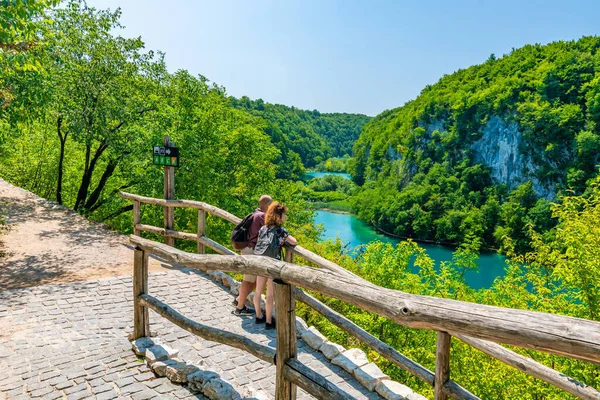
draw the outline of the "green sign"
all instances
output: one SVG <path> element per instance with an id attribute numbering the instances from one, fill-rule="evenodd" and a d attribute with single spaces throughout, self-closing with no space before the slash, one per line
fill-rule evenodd
<path id="1" fill-rule="evenodd" d="M 157 165 L 162 165 L 166 166 L 179 167 L 180 165 L 179 154 L 179 150 L 177 147 L 159 146 L 153 146 L 153 163 Z"/>

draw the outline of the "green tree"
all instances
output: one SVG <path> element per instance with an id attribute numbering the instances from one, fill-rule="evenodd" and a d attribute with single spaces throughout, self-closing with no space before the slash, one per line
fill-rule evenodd
<path id="1" fill-rule="evenodd" d="M 119 163 L 143 143 L 143 138 L 131 126 L 156 110 L 161 81 L 166 73 L 161 57 L 155 58 L 154 52 L 142 53 L 144 45 L 140 38 L 128 39 L 113 36 L 110 30 L 119 28 L 120 9 L 114 12 L 97 10 L 74 0 L 64 8 L 56 9 L 53 14 L 56 38 L 48 50 L 47 57 L 54 62 L 48 68 L 46 79 L 40 82 L 41 86 L 54 88 L 48 95 L 52 105 L 50 112 L 56 122 L 56 132 L 60 142 L 56 198 L 59 203 L 63 203 L 63 168 L 66 148 L 70 138 L 86 149 L 80 184 L 73 204 L 74 210 L 93 211 L 107 182 L 114 173 Z M 95 173 L 103 158 L 101 177 L 95 179 Z"/>
<path id="2" fill-rule="evenodd" d="M 40 71 L 41 65 L 38 60 L 30 55 L 31 49 L 40 45 L 39 31 L 43 29 L 49 21 L 43 18 L 47 8 L 59 4 L 59 0 L 38 0 L 32 1 L 14 0 L 0 0 L 0 117 L 2 117 L 2 110 L 6 108 L 14 97 L 13 90 L 9 84 L 11 77 L 29 71 Z"/>
<path id="3" fill-rule="evenodd" d="M 283 161 L 288 159 L 284 151 L 291 150 L 300 156 L 303 164 L 309 168 L 313 168 L 331 157 L 340 157 L 351 155 L 353 142 L 357 139 L 364 124 L 368 121 L 369 117 L 359 114 L 323 113 L 316 111 L 308 111 L 282 105 L 265 103 L 262 99 L 253 101 L 244 95 L 241 99 L 230 98 L 232 106 L 243 109 L 268 122 L 270 135 L 275 143 L 285 142 L 285 147 L 281 147 Z"/>
<path id="4" fill-rule="evenodd" d="M 547 240 L 542 234 L 543 230 L 537 232 L 531 227 L 533 252 L 528 253 L 526 261 L 541 268 L 549 273 L 552 278 L 562 283 L 562 290 L 566 290 L 567 295 L 574 305 L 579 304 L 576 308 L 580 317 L 596 320 L 600 320 L 600 288 L 597 284 L 600 280 L 600 257 L 595 250 L 600 243 L 600 180 L 596 179 L 592 185 L 590 195 L 585 197 L 581 196 L 563 196 L 560 203 L 555 204 L 552 208 L 553 216 L 558 219 L 558 225 L 554 236 Z"/>

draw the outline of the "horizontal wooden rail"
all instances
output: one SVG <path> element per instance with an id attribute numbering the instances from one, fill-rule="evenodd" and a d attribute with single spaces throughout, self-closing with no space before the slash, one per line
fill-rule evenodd
<path id="1" fill-rule="evenodd" d="M 187 240 L 193 241 L 197 241 L 197 235 L 189 233 L 168 229 L 153 226 L 139 223 L 134 226 L 135 229 L 169 237 Z"/>
<path id="2" fill-rule="evenodd" d="M 147 204 L 152 204 L 167 207 L 177 207 L 197 209 L 203 210 L 211 214 L 222 218 L 235 224 L 239 223 L 241 219 L 226 211 L 206 203 L 189 200 L 169 200 L 159 199 L 137 195 L 124 192 L 120 192 L 121 197 Z"/>
<path id="3" fill-rule="evenodd" d="M 165 318 L 187 331 L 204 339 L 227 345 L 233 347 L 246 351 L 260 359 L 269 363 L 274 364 L 275 350 L 267 346 L 256 343 L 247 337 L 216 328 L 203 325 L 187 318 L 163 302 L 147 294 L 139 295 L 139 301 L 142 305 L 146 306 Z"/>
<path id="4" fill-rule="evenodd" d="M 312 308 L 338 327 L 342 329 L 372 349 L 376 351 L 388 360 L 430 385 L 434 387 L 434 373 L 421 365 L 402 354 L 392 347 L 383 342 L 367 332 L 357 325 L 307 293 L 297 288 L 296 293 L 296 299 Z M 444 384 L 443 389 L 446 394 L 455 399 L 464 400 L 479 400 L 479 398 L 455 382 L 449 381 Z"/>
<path id="5" fill-rule="evenodd" d="M 455 399 L 474 400 L 480 400 L 480 398 L 473 394 L 468 391 L 461 386 L 453 380 L 447 380 L 443 385 L 442 389 L 445 394 L 450 397 Z"/>
<path id="6" fill-rule="evenodd" d="M 499 344 L 458 334 L 452 335 L 469 345 L 525 373 L 540 379 L 557 387 L 579 398 L 589 400 L 600 400 L 600 392 L 595 389 L 542 364 L 530 358 L 521 355 L 503 347 Z"/>
<path id="7" fill-rule="evenodd" d="M 296 290 L 296 299 L 309 306 L 322 315 L 332 323 L 350 334 L 398 366 L 404 369 L 428 384 L 433 387 L 434 381 L 434 376 L 433 372 L 400 353 L 392 347 L 379 340 L 345 317 L 316 299 L 312 296 L 298 289 Z"/>
<path id="8" fill-rule="evenodd" d="M 134 245 L 182 265 L 203 270 L 215 270 L 266 276 L 294 285 L 317 291 L 327 296 L 333 297 L 388 318 L 395 322 L 408 327 L 446 331 L 518 346 L 600 363 L 600 323 L 582 319 L 537 312 L 505 308 L 404 293 L 400 291 L 369 286 L 356 279 L 343 277 L 331 272 L 283 262 L 259 256 L 228 256 L 191 254 L 136 236 L 131 236 L 130 240 Z"/>
<path id="9" fill-rule="evenodd" d="M 354 274 L 349 271 L 326 259 L 300 246 L 294 246 L 292 249 L 294 254 L 298 255 L 307 261 L 311 262 L 317 266 L 328 270 L 334 272 L 339 275 L 355 279 L 357 278 L 362 280 L 365 284 L 372 285 L 371 283 L 358 277 Z"/>
<path id="10" fill-rule="evenodd" d="M 161 228 L 149 225 L 141 224 L 136 224 L 135 227 L 136 230 L 144 231 L 161 235 L 176 238 L 192 241 L 197 241 L 206 246 L 210 248 L 216 252 L 220 254 L 227 255 L 236 255 L 237 253 L 208 238 L 205 236 L 201 236 L 199 237 L 195 234 Z"/>
<path id="11" fill-rule="evenodd" d="M 204 211 L 224 219 L 234 224 L 238 224 L 242 219 L 224 210 L 203 202 L 187 200 L 168 200 L 152 198 L 123 192 L 119 192 L 122 197 L 137 202 L 157 205 L 165 207 L 179 207 L 197 209 Z M 296 254 L 318 266 L 338 273 L 343 276 L 350 277 L 355 277 L 357 276 L 334 263 L 300 246 L 296 246 L 291 250 Z M 135 229 L 140 229 L 159 234 L 166 236 L 173 235 L 180 235 L 171 237 L 192 240 L 196 240 L 196 235 L 183 232 L 161 230 L 160 232 L 155 229 L 162 229 L 146 225 L 136 224 Z M 224 249 L 226 247 L 220 246 Z M 141 227 L 148 228 L 143 229 Z"/>
<path id="12" fill-rule="evenodd" d="M 303 364 L 297 359 L 293 358 L 287 362 L 283 369 L 283 374 L 285 378 L 297 385 L 316 398 L 326 400 L 337 400 L 344 399 L 353 400 L 355 398 L 338 387 L 319 374 Z"/>

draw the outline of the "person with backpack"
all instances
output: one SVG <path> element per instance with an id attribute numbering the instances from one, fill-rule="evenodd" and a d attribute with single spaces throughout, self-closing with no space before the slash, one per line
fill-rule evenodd
<path id="1" fill-rule="evenodd" d="M 231 237 L 233 247 L 237 250 L 241 250 L 241 255 L 253 255 L 255 246 L 258 238 L 258 232 L 265 222 L 265 213 L 272 202 L 272 198 L 267 195 L 262 195 L 259 200 L 259 207 L 251 214 L 245 217 L 243 221 L 234 228 Z M 255 287 L 256 279 L 255 275 L 244 274 L 243 280 L 240 286 L 239 295 L 233 302 L 235 309 L 231 312 L 235 315 L 242 316 L 254 315 L 255 310 L 245 305 L 246 299 Z"/>
<path id="2" fill-rule="evenodd" d="M 281 260 L 281 251 L 283 246 L 286 242 L 294 247 L 297 243 L 296 239 L 287 232 L 282 226 L 286 219 L 288 210 L 286 206 L 277 202 L 273 202 L 268 208 L 265 217 L 265 225 L 258 231 L 258 238 L 254 250 L 254 254 Z M 265 323 L 265 329 L 269 330 L 275 328 L 275 323 L 272 319 L 273 299 L 273 279 L 259 276 L 256 279 L 256 289 L 254 298 L 254 302 L 256 313 L 255 323 Z M 265 315 L 262 315 L 262 311 L 260 307 L 260 296 L 267 284 L 267 295 L 265 305 Z"/>

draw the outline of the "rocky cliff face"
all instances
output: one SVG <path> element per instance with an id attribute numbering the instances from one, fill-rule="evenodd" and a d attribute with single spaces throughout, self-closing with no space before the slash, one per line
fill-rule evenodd
<path id="1" fill-rule="evenodd" d="M 474 153 L 474 162 L 485 165 L 491 169 L 491 176 L 496 182 L 508 185 L 512 189 L 530 179 L 538 196 L 552 199 L 556 194 L 553 185 L 549 187 L 544 185 L 535 177 L 533 165 L 529 157 L 520 152 L 520 147 L 522 135 L 517 122 L 509 122 L 498 116 L 492 116 L 484 128 L 482 137 L 471 146 Z"/>
<path id="2" fill-rule="evenodd" d="M 492 116 L 483 129 L 483 136 L 470 146 L 474 156 L 473 163 L 480 164 L 490 167 L 492 179 L 497 183 L 504 184 L 511 190 L 530 179 L 538 196 L 550 200 L 554 198 L 556 194 L 555 183 L 544 184 L 535 175 L 536 167 L 529 156 L 522 153 L 522 134 L 518 123 L 499 116 Z M 402 164 L 403 156 L 395 147 L 390 145 L 386 152 L 386 157 L 389 162 L 393 163 L 398 170 L 400 176 L 405 176 L 408 180 L 417 172 L 415 164 Z M 432 132 L 447 130 L 444 120 L 436 120 L 430 123 L 421 125 L 426 131 L 426 135 L 422 140 L 422 146 L 426 147 L 431 140 Z M 367 146 L 367 156 L 371 149 Z"/>

